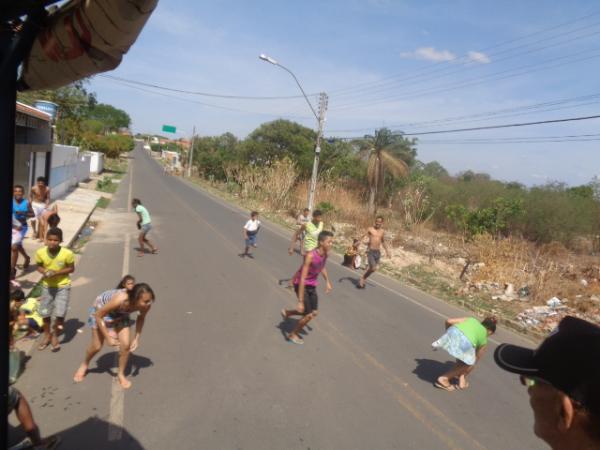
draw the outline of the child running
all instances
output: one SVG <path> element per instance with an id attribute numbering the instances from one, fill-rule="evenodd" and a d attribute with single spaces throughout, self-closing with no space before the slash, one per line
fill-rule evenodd
<path id="1" fill-rule="evenodd" d="M 328 293 L 333 289 L 325 267 L 328 255 L 333 243 L 333 233 L 326 231 L 322 231 L 318 237 L 318 247 L 310 252 L 305 256 L 303 264 L 293 277 L 294 289 L 298 297 L 298 303 L 295 310 L 291 310 L 281 309 L 281 315 L 284 320 L 291 316 L 298 315 L 303 316 L 298 322 L 295 328 L 287 337 L 289 341 L 295 344 L 304 344 L 303 340 L 299 335 L 303 328 L 314 318 L 318 315 L 318 298 L 316 288 L 318 284 L 318 277 L 321 273 L 326 282 L 326 293 Z"/>
<path id="2" fill-rule="evenodd" d="M 138 216 L 137 226 L 140 231 L 138 238 L 139 246 L 138 258 L 144 256 L 145 250 L 144 244 L 147 244 L 150 248 L 152 254 L 156 254 L 158 250 L 147 238 L 147 234 L 152 228 L 150 215 L 148 211 L 142 204 L 140 200 L 135 197 L 132 201 L 132 205 L 134 209 Z"/>
<path id="3" fill-rule="evenodd" d="M 256 237 L 262 223 L 258 219 L 258 215 L 259 215 L 257 211 L 252 211 L 251 214 L 250 220 L 247 221 L 243 228 L 244 237 L 245 241 L 245 252 L 240 256 L 253 258 L 252 254 L 249 251 L 251 247 L 256 248 Z"/>
<path id="4" fill-rule="evenodd" d="M 72 251 L 60 245 L 63 239 L 62 229 L 58 228 L 52 228 L 47 231 L 46 246 L 38 249 L 35 255 L 35 260 L 38 266 L 37 271 L 43 274 L 42 283 L 42 292 L 40 298 L 39 312 L 43 319 L 44 337 L 37 350 L 43 350 L 51 343 L 53 351 L 57 351 L 61 348 L 57 338 L 63 332 L 64 320 L 69 306 L 71 282 L 70 275 L 75 269 L 75 259 Z M 51 333 L 51 321 L 53 315 L 55 319 L 54 326 Z"/>
<path id="5" fill-rule="evenodd" d="M 126 286 L 132 281 L 134 277 L 127 276 L 119 283 L 118 288 L 103 292 L 96 298 L 90 310 L 88 324 L 92 330 L 92 340 L 86 352 L 84 360 L 76 372 L 73 379 L 78 383 L 84 380 L 87 373 L 90 361 L 101 349 L 105 341 L 111 346 L 119 347 L 118 372 L 117 377 L 120 384 L 124 389 L 130 388 L 132 384 L 126 377 L 124 372 L 131 352 L 135 351 L 138 347 L 146 316 L 150 309 L 155 297 L 153 290 L 147 283 L 136 283 L 129 291 Z M 130 329 L 131 321 L 129 315 L 136 311 L 140 313 L 136 320 L 135 335 L 132 341 L 130 337 Z"/>

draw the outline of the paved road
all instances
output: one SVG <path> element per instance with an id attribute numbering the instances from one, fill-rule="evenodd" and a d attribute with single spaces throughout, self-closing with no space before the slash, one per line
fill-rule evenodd
<path id="1" fill-rule="evenodd" d="M 59 353 L 36 352 L 18 385 L 30 399 L 44 433 L 62 432 L 64 449 L 412 449 L 544 449 L 532 433 L 532 420 L 526 393 L 514 377 L 496 369 L 489 353 L 472 375 L 470 390 L 450 393 L 432 388 L 432 381 L 450 362 L 446 354 L 430 350 L 430 343 L 443 332 L 443 317 L 463 314 L 450 306 L 377 274 L 365 291 L 357 291 L 350 279 L 358 276 L 331 260 L 328 269 L 335 282 L 332 294 L 320 296 L 321 314 L 309 330 L 302 347 L 285 342 L 278 310 L 294 303 L 293 295 L 277 283 L 299 267 L 299 255 L 287 256 L 288 233 L 267 222 L 261 231 L 255 260 L 238 258 L 243 245 L 241 229 L 247 214 L 220 201 L 177 179 L 166 175 L 140 148 L 133 153 L 132 167 L 88 245 L 75 273 L 67 340 Z M 85 323 L 88 307 L 98 293 L 115 285 L 123 272 L 130 272 L 153 287 L 158 298 L 149 315 L 140 346 L 132 360 L 132 389 L 124 393 L 113 380 L 115 353 L 105 349 L 85 381 L 77 386 L 71 380 L 90 337 Z M 160 255 L 135 256 L 135 216 L 126 209 L 129 196 L 140 197 L 153 215 L 154 227 L 150 235 L 160 247 Z M 511 333 L 501 331 L 494 337 L 500 341 L 523 342 Z"/>

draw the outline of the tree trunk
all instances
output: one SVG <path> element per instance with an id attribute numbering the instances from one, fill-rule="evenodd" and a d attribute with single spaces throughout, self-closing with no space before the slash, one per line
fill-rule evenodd
<path id="1" fill-rule="evenodd" d="M 370 214 L 375 214 L 375 209 L 376 191 L 376 187 L 377 186 L 373 185 L 369 187 L 368 213 Z"/>

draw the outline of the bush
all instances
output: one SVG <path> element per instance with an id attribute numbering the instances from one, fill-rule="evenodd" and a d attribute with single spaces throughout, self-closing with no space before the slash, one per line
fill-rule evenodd
<path id="1" fill-rule="evenodd" d="M 324 214 L 335 212 L 335 208 L 331 203 L 324 201 L 316 205 L 315 209 L 320 211 Z"/>

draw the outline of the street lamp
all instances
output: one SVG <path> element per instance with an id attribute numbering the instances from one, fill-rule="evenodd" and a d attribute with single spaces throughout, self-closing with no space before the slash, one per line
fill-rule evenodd
<path id="1" fill-rule="evenodd" d="M 308 200 L 308 208 L 312 214 L 317 180 L 320 151 L 320 143 L 322 138 L 324 122 L 325 122 L 325 114 L 327 107 L 327 93 L 320 93 L 319 111 L 318 115 L 307 96 L 299 81 L 293 72 L 273 58 L 264 54 L 260 54 L 259 59 L 279 67 L 288 72 L 294 79 L 317 121 L 318 125 L 317 140 L 316 139 L 315 153 Z"/>

